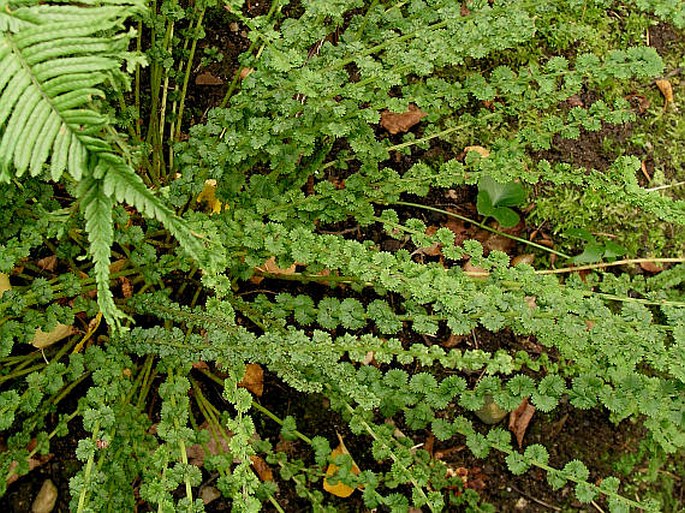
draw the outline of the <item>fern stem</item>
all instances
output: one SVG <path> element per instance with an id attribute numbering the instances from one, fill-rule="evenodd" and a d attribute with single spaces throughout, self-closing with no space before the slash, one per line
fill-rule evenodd
<path id="1" fill-rule="evenodd" d="M 187 62 L 181 92 L 178 113 L 175 122 L 175 131 L 172 124 L 172 142 L 178 141 L 180 137 L 181 129 L 183 118 L 186 96 L 195 53 L 198 39 L 197 36 L 202 25 L 205 13 L 205 9 L 202 9 L 199 14 L 196 24 L 194 32 L 192 36 L 192 41 L 190 51 Z M 170 159 L 170 167 L 172 167 L 173 163 Z"/>
<path id="2" fill-rule="evenodd" d="M 456 218 L 475 225 L 482 229 L 533 247 L 552 254 L 568 259 L 572 258 L 571 256 L 525 239 L 500 231 L 467 217 L 458 214 L 434 207 L 410 202 L 399 201 L 392 203 L 395 205 L 405 206 L 427 210 L 443 214 L 447 216 Z"/>
<path id="3" fill-rule="evenodd" d="M 636 258 L 634 259 L 626 259 L 609 262 L 604 262 L 579 266 L 545 270 L 537 271 L 537 274 L 559 274 L 576 272 L 586 270 L 602 269 L 607 267 L 627 265 L 647 263 L 685 263 L 685 258 Z"/>

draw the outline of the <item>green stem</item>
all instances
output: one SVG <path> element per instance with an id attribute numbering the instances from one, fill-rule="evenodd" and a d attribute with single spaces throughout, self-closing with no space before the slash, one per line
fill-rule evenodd
<path id="1" fill-rule="evenodd" d="M 395 205 L 405 206 L 422 209 L 439 213 L 451 217 L 453 217 L 472 224 L 480 228 L 490 232 L 516 241 L 555 255 L 568 259 L 572 258 L 571 256 L 525 239 L 497 230 L 486 225 L 464 216 L 438 208 L 411 202 L 398 201 L 393 203 Z"/>

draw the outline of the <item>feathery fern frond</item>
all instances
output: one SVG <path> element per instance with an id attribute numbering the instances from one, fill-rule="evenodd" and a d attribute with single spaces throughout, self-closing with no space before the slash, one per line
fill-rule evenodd
<path id="1" fill-rule="evenodd" d="M 107 321 L 117 330 L 125 316 L 116 306 L 109 285 L 111 248 L 114 238 L 112 212 L 114 201 L 125 201 L 142 213 L 159 220 L 194 258 L 199 259 L 203 248 L 185 224 L 149 190 L 123 157 L 116 152 L 105 136 L 106 129 L 111 129 L 107 117 L 98 112 L 93 100 L 105 96 L 100 86 L 107 82 L 114 84 L 120 79 L 122 62 L 130 56 L 127 52 L 128 43 L 133 34 L 124 32 L 124 20 L 145 7 L 145 0 L 81 0 L 77 3 L 38 4 L 36 0 L 0 0 L 0 182 L 7 182 L 28 172 L 33 176 L 42 175 L 46 163 L 50 162 L 50 177 L 57 182 L 66 170 L 79 183 L 78 198 L 86 224 L 98 293 L 98 302 Z"/>
<path id="2" fill-rule="evenodd" d="M 85 174 L 89 154 L 112 151 L 108 142 L 100 135 L 108 120 L 90 106 L 93 98 L 104 96 L 98 86 L 119 70 L 128 44 L 129 35 L 121 32 L 124 20 L 143 6 L 138 0 L 114 0 L 95 2 L 91 1 L 72 5 L 31 5 L 22 7 L 20 3 L 0 2 L 6 10 L 0 14 L 0 126 L 3 135 L 0 144 L 0 181 L 9 181 L 13 174 L 20 177 L 27 171 L 33 176 L 39 175 L 52 154 L 50 176 L 57 181 L 66 169 L 77 181 Z"/>

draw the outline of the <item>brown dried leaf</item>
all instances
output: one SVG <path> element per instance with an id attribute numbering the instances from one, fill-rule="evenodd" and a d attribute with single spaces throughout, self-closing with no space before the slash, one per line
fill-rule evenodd
<path id="1" fill-rule="evenodd" d="M 256 455 L 252 455 L 250 458 L 253 467 L 257 475 L 261 481 L 273 481 L 273 473 L 271 469 L 264 459 Z"/>
<path id="2" fill-rule="evenodd" d="M 53 272 L 55 268 L 57 261 L 57 255 L 53 255 L 38 260 L 36 263 L 41 270 Z"/>
<path id="3" fill-rule="evenodd" d="M 29 472 L 43 465 L 49 461 L 53 458 L 54 454 L 50 453 L 45 455 L 36 455 L 32 457 L 28 458 Z M 8 486 L 14 482 L 21 477 L 14 472 L 18 464 L 15 460 L 9 465 L 9 470 L 7 476 L 6 482 Z M 31 442 L 33 442 L 35 447 L 35 439 Z"/>
<path id="4" fill-rule="evenodd" d="M 511 262 L 511 267 L 515 266 L 519 264 L 525 264 L 532 265 L 536 256 L 533 254 L 520 254 L 513 258 Z"/>
<path id="5" fill-rule="evenodd" d="M 423 117 L 427 116 L 427 113 L 423 112 L 415 104 L 410 104 L 408 109 L 409 110 L 403 113 L 396 113 L 385 110 L 381 113 L 381 118 L 380 125 L 393 135 L 406 132 L 415 125 L 419 123 Z"/>
<path id="6" fill-rule="evenodd" d="M 277 275 L 291 275 L 295 273 L 296 269 L 296 264 L 294 263 L 289 267 L 284 269 L 279 267 L 276 263 L 276 258 L 272 256 L 261 266 L 257 267 L 256 270 L 262 272 Z"/>
<path id="7" fill-rule="evenodd" d="M 264 386 L 264 372 L 261 366 L 257 364 L 250 363 L 246 365 L 246 369 L 244 377 L 238 384 L 239 387 L 245 388 L 258 397 L 262 397 Z"/>
<path id="8" fill-rule="evenodd" d="M 490 153 L 490 151 L 482 146 L 475 145 L 473 146 L 466 146 L 463 151 L 465 157 L 469 152 L 473 151 L 485 158 L 489 157 Z"/>
<path id="9" fill-rule="evenodd" d="M 195 81 L 195 85 L 201 85 L 210 86 L 221 85 L 224 83 L 223 80 L 217 77 L 206 71 L 196 76 Z"/>
<path id="10" fill-rule="evenodd" d="M 672 86 L 669 80 L 665 79 L 656 79 L 655 83 L 662 94 L 665 100 L 663 109 L 666 110 L 670 104 L 674 104 L 674 98 Z"/>
<path id="11" fill-rule="evenodd" d="M 524 398 L 519 407 L 510 414 L 509 425 L 508 424 L 509 430 L 513 432 L 517 440 L 518 446 L 521 447 L 525 433 L 536 409 L 535 407 L 528 402 L 528 398 Z"/>
<path id="12" fill-rule="evenodd" d="M 449 349 L 457 346 L 461 344 L 466 340 L 466 336 L 460 335 L 450 334 L 447 340 L 441 343 L 442 346 Z"/>
<path id="13" fill-rule="evenodd" d="M 642 262 L 638 265 L 644 270 L 650 273 L 658 273 L 662 271 L 663 271 L 663 267 L 662 267 L 658 265 L 653 262 Z"/>
<path id="14" fill-rule="evenodd" d="M 217 455 L 229 452 L 228 440 L 229 434 L 223 430 L 210 427 L 209 423 L 206 421 L 198 427 L 202 430 L 208 430 L 211 435 L 207 444 L 207 449 L 210 455 Z M 203 467 L 206 456 L 205 449 L 201 444 L 194 444 L 186 448 L 186 453 L 190 464 L 200 467 Z"/>
<path id="15" fill-rule="evenodd" d="M 254 72 L 254 68 L 248 67 L 242 67 L 240 71 L 239 76 L 241 80 L 243 80 L 253 72 Z"/>

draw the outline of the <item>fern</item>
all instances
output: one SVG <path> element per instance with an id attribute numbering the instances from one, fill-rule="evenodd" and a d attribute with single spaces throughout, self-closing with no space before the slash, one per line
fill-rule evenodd
<path id="1" fill-rule="evenodd" d="M 77 190 L 85 219 L 95 271 L 100 306 L 107 320 L 117 328 L 124 315 L 116 309 L 109 287 L 109 263 L 113 232 L 112 210 L 113 200 L 124 201 L 164 224 L 194 258 L 199 258 L 200 246 L 183 222 L 150 191 L 128 163 L 110 143 L 107 134 L 112 128 L 107 117 L 99 112 L 93 98 L 104 98 L 103 84 L 117 85 L 122 82 L 121 63 L 132 56 L 126 52 L 132 33 L 124 32 L 124 23 L 128 17 L 145 9 L 143 0 L 88 0 L 80 2 L 78 6 L 65 4 L 37 5 L 27 1 L 11 2 L 1 0 L 0 5 L 0 121 L 0 182 L 8 182 L 15 176 L 19 178 L 28 172 L 32 176 L 41 176 L 49 160 L 51 178 L 57 182 L 67 171 L 80 185 Z"/>

